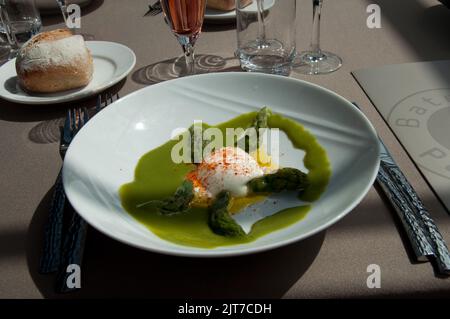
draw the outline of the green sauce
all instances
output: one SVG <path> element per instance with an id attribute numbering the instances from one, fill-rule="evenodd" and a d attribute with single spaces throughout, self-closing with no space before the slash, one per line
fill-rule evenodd
<path id="1" fill-rule="evenodd" d="M 165 144 L 151 151 L 143 156 L 136 167 L 134 181 L 124 185 L 120 188 L 119 193 L 123 207 L 129 213 L 137 220 L 161 238 L 177 244 L 203 248 L 211 248 L 248 243 L 270 233 L 287 227 L 303 219 L 311 209 L 310 205 L 294 207 L 281 211 L 254 224 L 250 233 L 244 237 L 231 238 L 217 235 L 211 231 L 208 225 L 208 210 L 204 208 L 191 208 L 187 213 L 170 216 L 164 216 L 158 213 L 154 208 L 148 207 L 136 208 L 140 204 L 155 199 L 160 199 L 172 195 L 176 189 L 183 181 L 187 173 L 194 169 L 194 164 L 175 164 L 171 158 L 171 150 L 178 141 L 170 141 Z M 301 196 L 302 200 L 311 202 L 318 199 L 327 186 L 331 173 L 330 164 L 325 151 L 319 144 L 313 135 L 296 122 L 287 118 L 274 114 L 269 118 L 269 126 L 284 131 L 292 142 L 294 147 L 305 151 L 304 165 L 309 170 L 308 174 L 311 184 L 307 191 Z M 257 112 L 250 112 L 216 126 L 225 134 L 226 128 L 250 127 Z"/>

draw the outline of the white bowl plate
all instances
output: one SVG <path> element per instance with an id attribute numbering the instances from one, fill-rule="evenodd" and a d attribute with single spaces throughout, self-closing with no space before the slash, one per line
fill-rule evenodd
<path id="1" fill-rule="evenodd" d="M 188 77 L 162 83 L 142 89 L 115 102 L 92 119 L 77 135 L 66 154 L 63 172 L 63 180 L 66 193 L 73 206 L 90 225 L 113 238 L 133 246 L 152 251 L 176 255 L 202 257 L 212 257 L 248 254 L 279 247 L 305 238 L 326 229 L 351 211 L 363 198 L 374 182 L 379 166 L 379 146 L 376 132 L 368 120 L 358 109 L 345 99 L 330 91 L 313 84 L 289 78 L 262 74 L 242 73 L 220 73 Z M 189 127 L 196 119 L 211 124 L 218 124 L 244 113 L 257 110 L 263 106 L 269 106 L 274 111 L 296 120 L 313 133 L 327 152 L 332 166 L 332 177 L 326 191 L 313 207 L 305 219 L 287 228 L 272 233 L 247 244 L 209 249 L 182 246 L 161 239 L 137 221 L 122 208 L 118 193 L 120 186 L 133 180 L 135 167 L 142 155 L 166 142 L 175 128 Z M 289 140 L 281 140 L 280 147 L 288 150 L 282 159 L 280 165 L 287 164 L 303 168 L 298 152 L 290 147 Z"/>

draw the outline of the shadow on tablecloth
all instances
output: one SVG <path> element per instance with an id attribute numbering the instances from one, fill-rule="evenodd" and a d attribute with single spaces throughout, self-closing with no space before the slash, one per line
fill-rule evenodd
<path id="1" fill-rule="evenodd" d="M 44 297 L 49 298 L 217 298 L 280 298 L 298 281 L 311 265 L 319 252 L 325 237 L 325 232 L 321 233 L 297 243 L 267 252 L 247 256 L 213 259 L 200 259 L 169 256 L 153 253 L 130 247 L 103 235 L 90 227 L 88 233 L 83 264 L 81 268 L 82 288 L 78 292 L 58 295 L 54 291 L 55 275 L 42 275 L 37 272 L 42 244 L 44 227 L 52 194 L 51 189 L 40 203 L 29 226 L 27 237 L 27 258 L 29 270 L 34 282 Z"/>
<path id="2" fill-rule="evenodd" d="M 404 41 L 415 53 L 418 61 L 445 60 L 449 59 L 450 45 L 449 37 L 450 23 L 450 10 L 442 4 L 437 3 L 435 6 L 425 7 L 424 2 L 419 0 L 365 0 L 369 4 L 374 3 L 380 5 L 383 23 L 389 23 L 402 37 Z M 437 70 L 440 72 L 447 72 L 447 70 Z"/>
<path id="3" fill-rule="evenodd" d="M 176 71 L 176 64 L 185 61 L 177 57 L 145 66 L 139 69 L 132 74 L 132 80 L 137 83 L 147 85 L 151 85 L 165 81 L 175 79 L 179 77 Z M 217 55 L 204 55 L 201 54 L 196 56 L 196 67 L 201 73 L 224 72 L 241 71 L 238 60 L 234 57 L 229 57 L 225 58 Z"/>
<path id="4" fill-rule="evenodd" d="M 67 106 L 63 107 L 64 112 L 59 118 L 51 119 L 41 122 L 37 124 L 29 131 L 28 135 L 28 139 L 32 142 L 36 144 L 44 144 L 59 143 L 60 139 L 60 131 L 64 124 L 68 108 L 79 107 L 86 107 L 91 114 L 95 113 L 95 109 L 98 95 L 95 95 L 79 102 L 67 103 Z M 101 93 L 99 93 L 103 95 L 110 92 L 113 96 L 118 93 L 124 85 L 126 81 L 126 78 L 117 84 Z"/>
<path id="5" fill-rule="evenodd" d="M 93 110 L 97 102 L 97 94 L 90 97 L 77 101 L 51 105 L 24 105 L 0 100 L 0 120 L 12 122 L 36 122 L 36 124 L 32 127 L 28 133 L 28 139 L 35 144 L 44 144 L 59 143 L 60 137 L 60 129 L 64 124 L 66 115 L 69 108 L 81 107 L 85 107 L 89 110 Z M 101 93 L 101 94 L 110 93 L 114 95 L 119 92 L 126 82 L 125 78 L 117 84 Z"/>

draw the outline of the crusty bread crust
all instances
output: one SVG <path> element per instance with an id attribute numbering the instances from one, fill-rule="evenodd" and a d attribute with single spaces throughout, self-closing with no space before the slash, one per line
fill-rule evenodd
<path id="1" fill-rule="evenodd" d="M 207 7 L 213 9 L 227 11 L 234 10 L 236 7 L 236 0 L 207 0 Z M 252 2 L 252 0 L 245 0 L 244 3 L 244 7 Z"/>
<path id="2" fill-rule="evenodd" d="M 74 36 L 71 31 L 64 29 L 60 29 L 38 34 L 26 43 L 20 51 L 16 60 L 16 67 L 19 83 L 26 91 L 40 93 L 52 93 L 84 87 L 91 81 L 93 73 L 93 60 L 89 51 L 85 46 L 84 42 L 80 36 Z M 48 54 L 39 54 L 39 58 L 36 59 L 36 50 L 41 45 L 51 46 L 51 50 L 42 52 L 51 52 L 57 56 L 65 57 L 65 59 L 56 60 L 55 56 L 48 56 Z M 57 40 L 69 41 L 71 46 L 69 49 L 57 45 Z M 74 37 L 73 39 L 63 40 L 63 39 Z M 64 42 L 66 46 L 69 43 Z"/>
<path id="3" fill-rule="evenodd" d="M 73 33 L 68 29 L 58 29 L 54 30 L 40 33 L 34 36 L 27 44 L 30 46 L 32 46 L 38 43 L 45 41 L 53 41 L 69 37 L 73 35 Z"/>
<path id="4" fill-rule="evenodd" d="M 26 91 L 40 93 L 54 93 L 83 87 L 90 83 L 93 74 L 92 57 L 90 57 L 91 64 L 90 62 L 87 69 L 74 69 L 73 67 L 63 66 L 56 66 L 49 68 L 44 72 L 40 70 L 24 72 L 23 76 L 19 78 L 19 83 Z M 83 61 L 79 61 L 81 62 L 86 63 Z"/>

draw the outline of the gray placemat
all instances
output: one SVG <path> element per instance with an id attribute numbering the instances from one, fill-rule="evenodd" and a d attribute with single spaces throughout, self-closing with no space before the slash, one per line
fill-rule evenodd
<path id="1" fill-rule="evenodd" d="M 421 62 L 396 65 L 391 65 L 354 71 L 353 75 L 396 135 L 445 206 L 450 212 L 450 60 L 441 61 Z"/>

